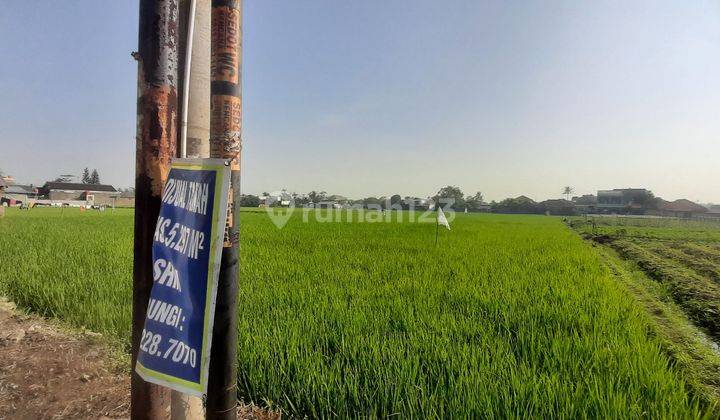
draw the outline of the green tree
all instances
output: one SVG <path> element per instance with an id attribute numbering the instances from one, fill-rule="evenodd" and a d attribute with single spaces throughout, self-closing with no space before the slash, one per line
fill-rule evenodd
<path id="1" fill-rule="evenodd" d="M 293 194 L 293 195 L 295 202 L 295 206 L 303 206 L 309 203 L 310 201 L 307 195 L 302 195 Z"/>
<path id="2" fill-rule="evenodd" d="M 258 207 L 260 204 L 260 198 L 254 195 L 247 194 L 245 195 L 241 195 L 240 200 L 240 206 L 243 207 Z"/>
<path id="3" fill-rule="evenodd" d="M 658 200 L 651 191 L 629 191 L 625 193 L 626 200 L 627 199 L 631 206 L 634 205 L 639 205 L 642 209 L 646 210 L 651 209 L 656 209 L 658 206 Z"/>
<path id="4" fill-rule="evenodd" d="M 433 198 L 436 203 L 446 205 L 450 208 L 454 210 L 463 210 L 465 206 L 464 194 L 459 187 L 453 186 L 447 186 L 440 189 L 437 194 Z"/>
<path id="5" fill-rule="evenodd" d="M 371 206 L 375 208 L 378 208 L 375 206 L 381 206 L 382 204 L 382 200 L 378 198 L 374 197 L 368 197 L 362 200 L 365 208 L 370 208 Z"/>
<path id="6" fill-rule="evenodd" d="M 395 194 L 390 197 L 390 206 L 396 208 L 402 208 L 403 201 L 401 196 L 399 194 Z"/>
<path id="7" fill-rule="evenodd" d="M 478 210 L 483 203 L 484 197 L 482 193 L 483 192 L 478 192 L 473 196 L 469 196 L 465 198 L 466 208 L 470 211 L 474 211 Z"/>
<path id="8" fill-rule="evenodd" d="M 87 166 L 83 170 L 82 176 L 81 178 L 81 182 L 85 184 L 89 184 L 91 183 L 90 180 L 91 179 L 90 172 Z"/>
<path id="9" fill-rule="evenodd" d="M 93 169 L 93 170 L 90 176 L 89 181 L 90 184 L 100 184 L 100 177 L 98 173 L 97 169 Z"/>
<path id="10" fill-rule="evenodd" d="M 570 201 L 570 195 L 574 193 L 574 189 L 570 186 L 565 186 L 563 189 L 563 194 L 566 195 L 568 201 Z"/>
<path id="11" fill-rule="evenodd" d="M 309 199 L 311 203 L 317 203 L 326 199 L 327 195 L 328 194 L 324 191 L 318 192 L 313 190 L 307 194 L 308 198 Z"/>
<path id="12" fill-rule="evenodd" d="M 501 213 L 522 214 L 533 214 L 541 212 L 541 210 L 535 201 L 525 196 L 518 196 L 520 197 L 506 199 L 498 203 L 493 202 L 491 205 L 493 212 Z"/>
<path id="13" fill-rule="evenodd" d="M 63 174 L 65 175 L 61 175 L 54 179 L 53 182 L 68 183 L 72 181 L 73 175 Z"/>

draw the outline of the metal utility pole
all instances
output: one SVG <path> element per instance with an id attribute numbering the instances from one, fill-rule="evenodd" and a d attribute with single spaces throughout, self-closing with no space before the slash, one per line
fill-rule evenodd
<path id="1" fill-rule="evenodd" d="M 240 188 L 241 122 L 242 107 L 241 88 L 242 0 L 212 0 L 211 25 L 211 100 L 210 149 L 211 157 L 227 159 L 231 167 L 231 186 L 226 230 L 218 286 L 208 386 L 206 414 L 208 419 L 235 419 L 237 403 L 237 303 L 238 281 L 238 247 L 239 237 L 237 208 L 239 208 Z"/>
<path id="2" fill-rule="evenodd" d="M 152 248 L 154 229 L 159 212 L 162 188 L 167 178 L 171 159 L 176 155 L 177 127 L 177 89 L 178 71 L 177 67 L 178 7 L 177 0 L 140 0 L 139 25 L 139 43 L 138 52 L 133 54 L 138 62 L 138 95 L 137 110 L 135 206 L 133 285 L 132 359 L 133 367 L 131 382 L 131 418 L 136 419 L 161 419 L 169 417 L 170 390 L 145 382 L 135 373 L 134 369 L 145 319 L 147 306 L 153 281 L 152 272 Z"/>

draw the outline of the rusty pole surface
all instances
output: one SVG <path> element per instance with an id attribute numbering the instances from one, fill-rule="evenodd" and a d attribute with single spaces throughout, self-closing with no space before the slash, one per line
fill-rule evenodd
<path id="1" fill-rule="evenodd" d="M 212 0 L 211 27 L 211 98 L 210 149 L 211 157 L 227 159 L 231 167 L 231 184 L 227 223 L 218 286 L 208 386 L 206 413 L 207 419 L 235 419 L 237 407 L 237 312 L 239 236 L 238 223 L 238 214 L 235 210 L 239 208 L 240 188 L 241 124 L 242 107 L 241 86 L 242 0 Z"/>
<path id="2" fill-rule="evenodd" d="M 178 26 L 178 0 L 140 0 L 139 23 L 139 47 L 135 57 L 138 61 L 138 95 L 137 110 L 135 206 L 133 286 L 132 364 L 131 391 L 131 419 L 160 419 L 169 418 L 170 391 L 166 388 L 143 381 L 134 370 L 152 284 L 152 248 L 154 228 L 159 214 L 162 188 L 168 176 L 171 158 L 176 155 L 177 129 L 177 106 L 178 56 L 177 52 Z"/>

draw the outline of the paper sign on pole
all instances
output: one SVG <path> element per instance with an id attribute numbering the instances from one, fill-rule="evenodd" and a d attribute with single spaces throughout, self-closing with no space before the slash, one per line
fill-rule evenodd
<path id="1" fill-rule="evenodd" d="M 223 159 L 174 159 L 163 193 L 160 212 L 153 239 L 153 282 L 135 370 L 144 380 L 190 394 L 201 395 L 206 392 L 210 359 L 210 352 L 217 287 L 226 218 L 230 170 Z"/>

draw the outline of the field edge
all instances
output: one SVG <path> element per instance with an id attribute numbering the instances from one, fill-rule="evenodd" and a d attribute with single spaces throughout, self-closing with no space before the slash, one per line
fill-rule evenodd
<path id="1" fill-rule="evenodd" d="M 657 339 L 666 355 L 686 380 L 689 392 L 698 396 L 710 411 L 720 415 L 720 351 L 712 348 L 712 339 L 691 321 L 678 304 L 674 302 L 662 284 L 650 278 L 635 262 L 624 259 L 617 251 L 610 247 L 586 240 L 615 278 L 619 286 L 626 290 L 643 311 L 646 316 L 650 335 Z"/>

